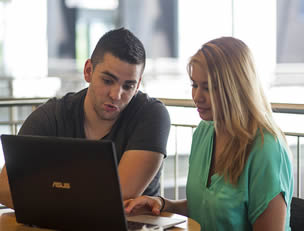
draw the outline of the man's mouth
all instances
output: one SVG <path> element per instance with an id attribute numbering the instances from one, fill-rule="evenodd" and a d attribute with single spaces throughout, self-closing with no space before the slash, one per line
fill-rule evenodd
<path id="1" fill-rule="evenodd" d="M 110 112 L 118 111 L 119 107 L 118 109 L 118 106 L 111 104 L 104 104 L 105 111 Z"/>

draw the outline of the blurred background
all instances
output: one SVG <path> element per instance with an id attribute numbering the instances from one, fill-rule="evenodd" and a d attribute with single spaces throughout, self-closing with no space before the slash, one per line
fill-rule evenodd
<path id="1" fill-rule="evenodd" d="M 240 1 L 230 0 L 80 0 L 0 0 L 0 99 L 3 103 L 0 108 L 0 134 L 16 133 L 24 120 L 32 110 L 31 106 L 22 105 L 12 107 L 5 103 L 13 98 L 28 98 L 43 99 L 56 96 L 60 97 L 71 91 L 77 91 L 87 86 L 82 73 L 85 60 L 89 58 L 99 38 L 108 30 L 120 27 L 128 28 L 143 42 L 147 52 L 147 63 L 140 89 L 157 98 L 182 99 L 191 99 L 191 89 L 186 67 L 189 58 L 208 40 L 223 36 L 234 36 L 244 41 L 251 49 L 254 56 L 260 78 L 270 101 L 274 103 L 304 104 L 304 0 L 244 0 Z M 188 158 L 193 130 L 200 120 L 195 109 L 191 107 L 168 106 L 172 122 L 172 126 L 168 146 L 168 156 L 165 162 L 163 178 L 164 187 L 162 193 L 168 197 L 185 198 L 184 188 L 188 169 Z M 276 113 L 275 117 L 284 132 L 304 133 L 304 122 L 302 114 L 294 113 Z M 300 136 L 289 136 L 288 140 L 295 157 L 301 154 Z M 304 175 L 300 167 L 304 160 L 303 156 L 295 164 L 295 174 Z M 5 162 L 0 150 L 0 167 Z M 301 177 L 295 187 L 300 185 Z M 12 120 L 16 126 L 12 129 Z M 300 197 L 301 191 L 297 190 Z"/>

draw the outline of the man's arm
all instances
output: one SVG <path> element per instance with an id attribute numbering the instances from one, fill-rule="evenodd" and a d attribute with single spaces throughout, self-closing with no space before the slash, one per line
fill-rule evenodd
<path id="1" fill-rule="evenodd" d="M 120 161 L 118 168 L 123 199 L 124 200 L 137 197 L 141 195 L 152 180 L 158 171 L 161 165 L 164 155 L 160 153 L 150 151 L 140 150 L 127 150 L 123 155 Z"/>
<path id="2" fill-rule="evenodd" d="M 126 151 L 122 154 L 118 168 L 121 184 L 123 199 L 133 198 L 143 194 L 151 196 L 156 196 L 159 192 L 159 181 L 160 173 L 159 171 L 163 160 L 166 155 L 166 148 L 171 124 L 169 114 L 165 106 L 161 102 L 152 100 L 141 100 L 145 102 L 140 102 L 140 110 L 132 108 L 136 113 L 128 116 L 128 129 L 125 134 L 127 140 Z M 139 94 L 138 99 L 145 96 Z"/>
<path id="3" fill-rule="evenodd" d="M 4 165 L 0 174 L 0 203 L 10 208 L 13 208 L 13 204 L 12 202 L 10 190 L 8 182 L 7 172 L 6 170 L 6 166 Z"/>

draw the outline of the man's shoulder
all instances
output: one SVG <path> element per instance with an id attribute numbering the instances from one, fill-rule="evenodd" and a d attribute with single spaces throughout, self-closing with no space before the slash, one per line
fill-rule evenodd
<path id="1" fill-rule="evenodd" d="M 83 103 L 86 93 L 86 89 L 75 93 L 68 93 L 59 99 L 55 97 L 48 100 L 47 102 L 40 106 L 34 111 L 31 114 L 26 120 L 20 130 L 21 134 L 30 134 L 43 135 L 54 136 L 77 137 L 82 137 L 83 135 L 80 127 L 82 126 L 83 118 Z"/>
<path id="2" fill-rule="evenodd" d="M 145 93 L 139 91 L 133 98 L 123 113 L 120 120 L 121 121 L 127 122 L 129 128 L 130 127 L 140 124 L 150 123 L 155 125 L 156 121 L 159 126 L 170 126 L 170 118 L 169 113 L 165 105 L 159 100 L 155 98 L 149 96 Z"/>
<path id="3" fill-rule="evenodd" d="M 169 115 L 168 111 L 166 107 L 161 101 L 156 98 L 151 97 L 147 94 L 140 91 L 133 97 L 132 101 L 129 104 L 124 113 L 125 117 L 124 118 L 133 119 L 131 120 L 143 119 L 147 119 L 147 117 L 154 117 L 154 120 L 158 120 L 162 119 L 165 120 L 169 120 Z"/>
<path id="4" fill-rule="evenodd" d="M 78 92 L 70 92 L 59 98 L 60 97 L 54 97 L 49 99 L 45 104 L 41 105 L 42 108 L 47 109 L 56 110 L 56 108 L 62 108 L 60 107 L 64 106 L 64 108 L 68 110 L 72 107 L 79 104 L 84 99 L 87 89 L 84 89 Z"/>
<path id="5" fill-rule="evenodd" d="M 141 108 L 148 107 L 149 109 L 153 109 L 153 107 L 160 107 L 165 109 L 165 105 L 159 100 L 157 98 L 151 97 L 146 93 L 141 92 L 143 91 L 138 91 L 138 92 L 134 97 L 130 103 L 131 108 L 132 106 L 136 108 Z"/>

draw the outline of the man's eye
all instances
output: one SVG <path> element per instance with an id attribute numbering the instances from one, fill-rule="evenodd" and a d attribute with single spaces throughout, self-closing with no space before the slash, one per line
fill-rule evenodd
<path id="1" fill-rule="evenodd" d="M 106 85 L 111 85 L 113 82 L 113 80 L 104 78 L 103 81 Z"/>
<path id="2" fill-rule="evenodd" d="M 134 88 L 134 85 L 124 85 L 123 88 L 125 90 L 130 90 Z"/>

